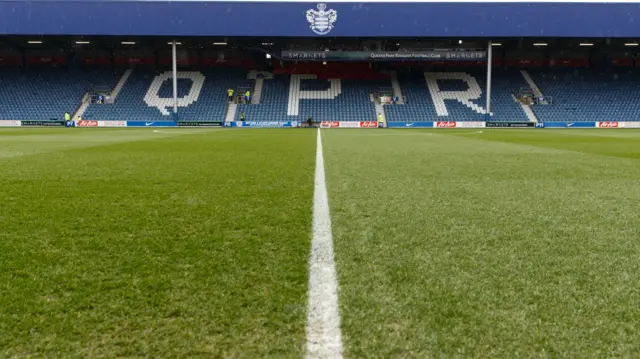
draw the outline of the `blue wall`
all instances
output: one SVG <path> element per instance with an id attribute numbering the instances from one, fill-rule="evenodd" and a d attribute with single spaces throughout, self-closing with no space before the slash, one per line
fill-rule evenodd
<path id="1" fill-rule="evenodd" d="M 328 9 L 336 10 L 338 15 L 333 29 L 325 35 L 315 35 L 305 17 L 306 10 L 316 8 L 317 2 L 259 2 L 151 1 L 84 0 L 40 0 L 30 1 L 0 0 L 0 34 L 45 35 L 147 35 L 204 36 L 290 36 L 294 37 L 329 36 L 341 37 L 360 36 L 374 37 L 397 36 L 452 37 L 640 37 L 640 3 L 525 3 L 350 3 L 328 2 Z"/>

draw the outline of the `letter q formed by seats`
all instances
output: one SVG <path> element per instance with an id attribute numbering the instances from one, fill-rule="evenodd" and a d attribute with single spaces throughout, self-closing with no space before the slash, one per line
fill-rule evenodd
<path id="1" fill-rule="evenodd" d="M 174 100 L 171 97 L 167 98 L 158 97 L 161 87 L 165 81 L 172 79 L 172 73 L 170 70 L 155 77 L 144 98 L 145 103 L 149 106 L 157 108 L 163 115 L 168 116 L 170 115 L 168 108 L 172 108 Z M 205 81 L 205 76 L 200 72 L 177 72 L 177 79 L 188 79 L 192 80 L 192 85 L 187 95 L 177 98 L 177 107 L 187 107 L 189 106 L 198 100 Z"/>

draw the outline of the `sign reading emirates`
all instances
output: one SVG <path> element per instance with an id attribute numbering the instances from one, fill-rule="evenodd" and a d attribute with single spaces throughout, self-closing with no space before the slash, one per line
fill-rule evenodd
<path id="1" fill-rule="evenodd" d="M 434 122 L 434 127 L 439 128 L 456 128 L 457 123 L 455 122 L 442 122 L 438 121 L 440 122 Z"/>
<path id="2" fill-rule="evenodd" d="M 617 128 L 619 127 L 619 123 L 617 122 L 598 122 L 597 125 L 597 127 L 602 128 Z"/>

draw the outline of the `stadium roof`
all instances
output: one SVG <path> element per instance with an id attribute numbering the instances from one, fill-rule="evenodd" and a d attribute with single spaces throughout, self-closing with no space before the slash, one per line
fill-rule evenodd
<path id="1" fill-rule="evenodd" d="M 227 36 L 280 37 L 470 37 L 492 38 L 497 37 L 562 37 L 627 38 L 640 37 L 640 3 L 625 1 L 610 2 L 602 1 L 560 2 L 544 1 L 510 2 L 501 1 L 479 2 L 443 1 L 438 2 L 416 1 L 391 2 L 371 1 L 346 1 L 325 3 L 294 1 L 281 2 L 263 1 L 229 1 L 223 2 L 187 0 L 172 1 L 54 0 L 18 1 L 0 0 L 0 35 L 70 35 Z"/>

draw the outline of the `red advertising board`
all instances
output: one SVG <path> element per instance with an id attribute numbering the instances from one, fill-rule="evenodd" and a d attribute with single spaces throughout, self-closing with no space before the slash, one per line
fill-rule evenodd
<path id="1" fill-rule="evenodd" d="M 323 128 L 336 128 L 340 127 L 340 122 L 334 121 L 322 121 L 320 127 Z"/>
<path id="2" fill-rule="evenodd" d="M 79 127 L 98 127 L 98 121 L 90 120 L 81 120 L 76 122 L 76 126 Z"/>
<path id="3" fill-rule="evenodd" d="M 617 122 L 598 122 L 598 126 L 596 127 L 605 128 L 617 128 L 619 127 L 619 123 Z"/>
<path id="4" fill-rule="evenodd" d="M 440 122 L 440 121 L 434 123 L 436 128 L 455 128 L 456 126 L 456 122 Z"/>
<path id="5" fill-rule="evenodd" d="M 367 121 L 363 122 L 360 122 L 360 127 L 363 128 L 377 128 L 378 126 L 377 122 L 371 121 Z"/>

